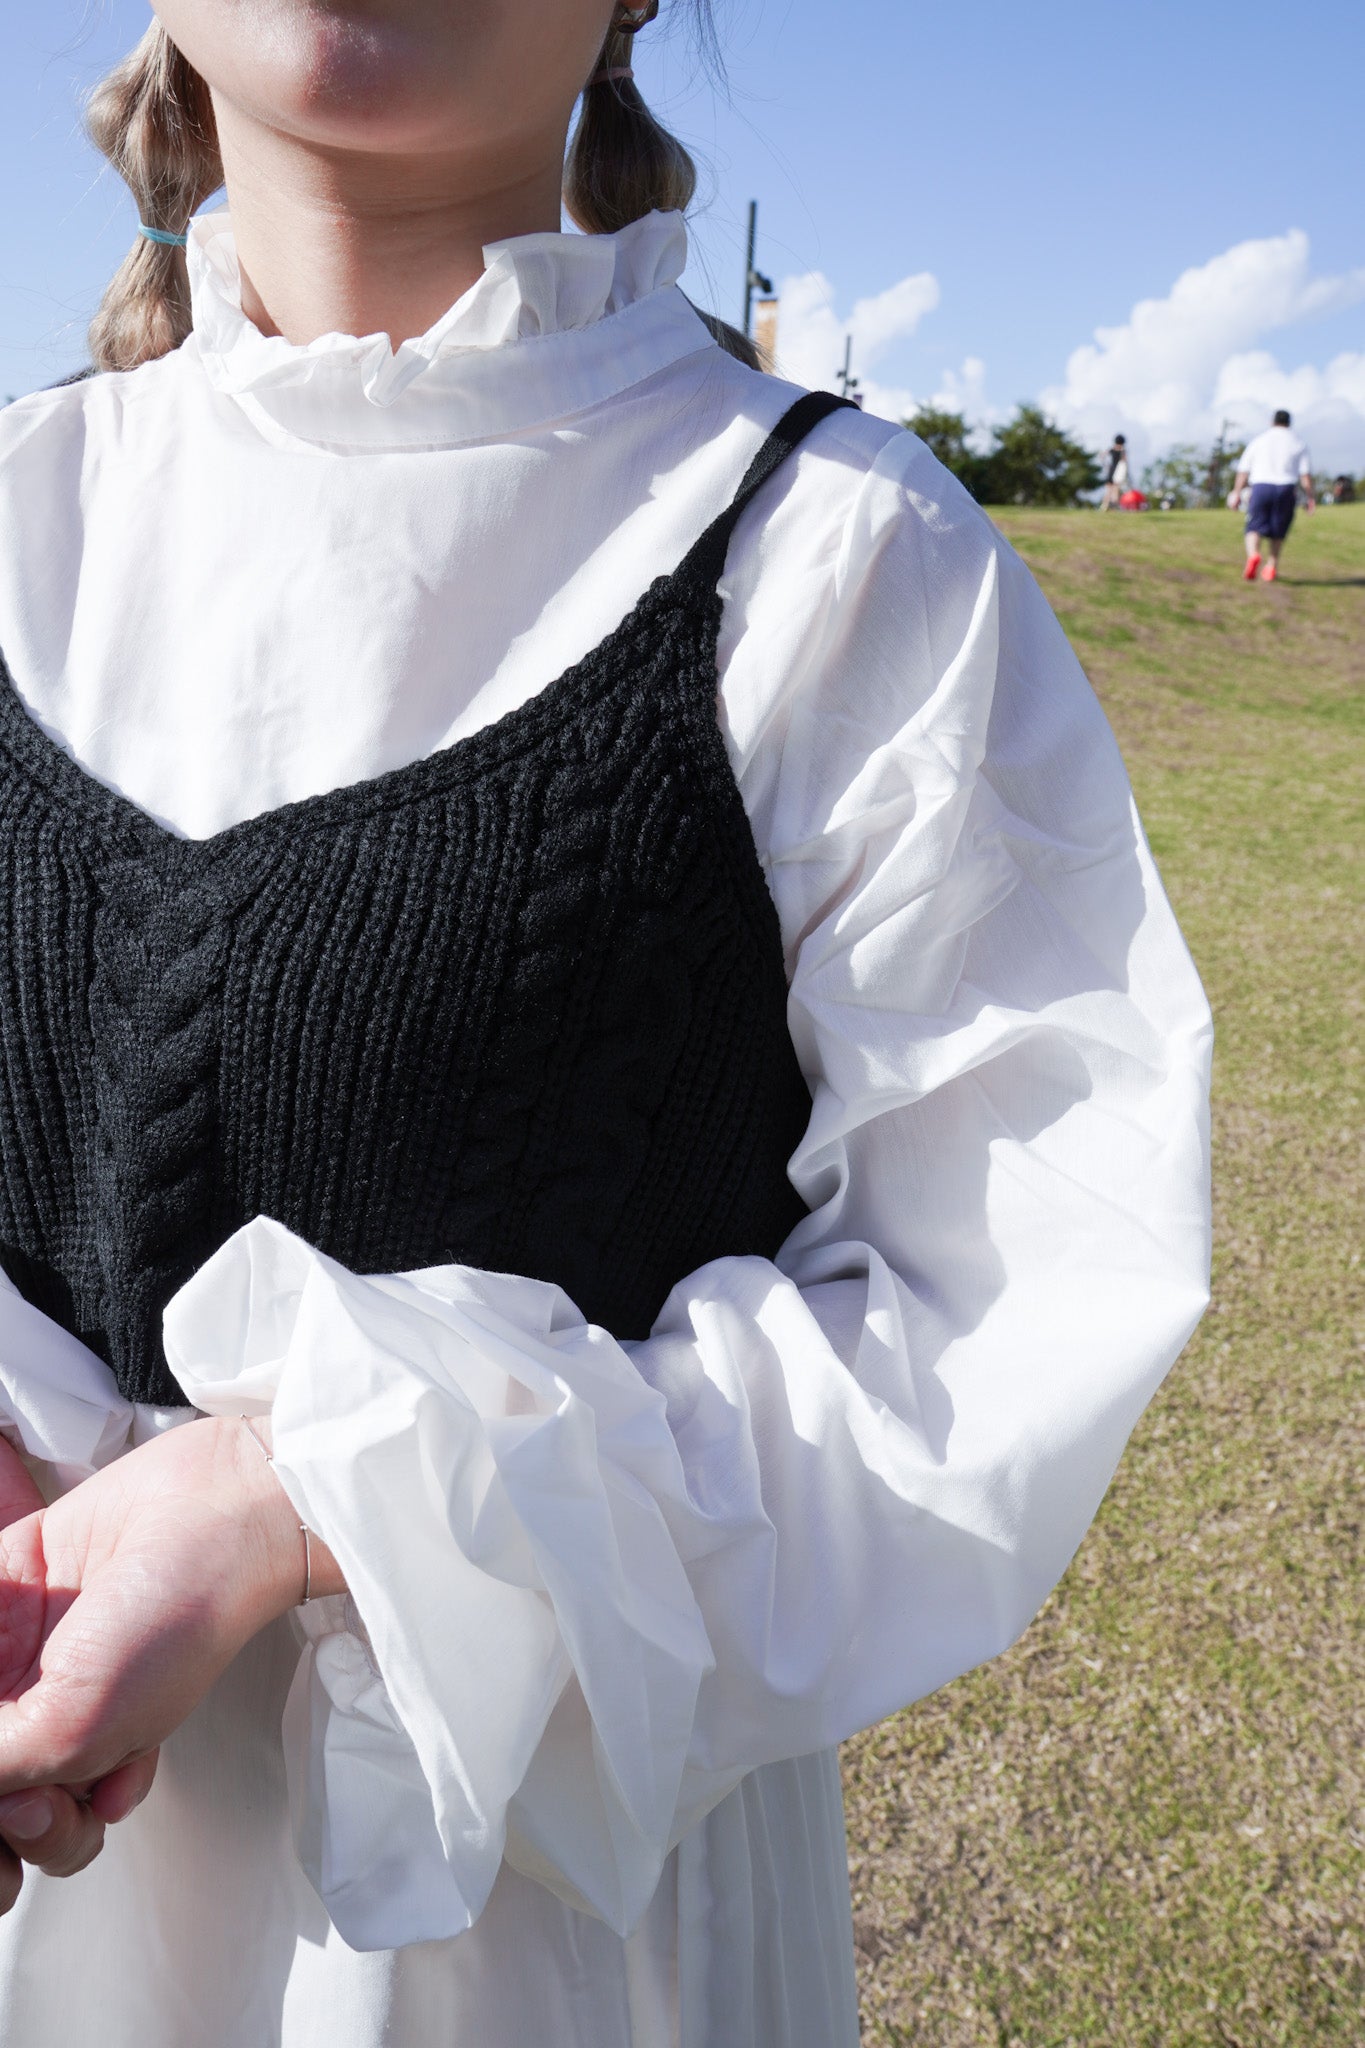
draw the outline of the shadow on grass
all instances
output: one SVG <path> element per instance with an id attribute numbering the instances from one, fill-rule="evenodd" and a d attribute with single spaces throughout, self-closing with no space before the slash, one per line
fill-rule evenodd
<path id="1" fill-rule="evenodd" d="M 1291 576 L 1282 573 L 1276 580 L 1281 583 L 1302 587 L 1365 587 L 1365 576 L 1343 577 L 1311 577 Z"/>

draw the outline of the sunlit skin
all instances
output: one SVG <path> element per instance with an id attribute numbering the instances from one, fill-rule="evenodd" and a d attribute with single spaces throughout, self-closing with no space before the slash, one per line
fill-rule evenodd
<path id="1" fill-rule="evenodd" d="M 563 153 L 574 103 L 597 58 L 615 10 L 610 0 L 160 0 L 158 17 L 212 90 L 249 316 L 264 330 L 303 344 L 324 333 L 387 334 L 393 342 L 421 333 L 481 275 L 483 245 L 513 235 L 559 228 Z M 243 1422 L 199 1419 L 134 1450 L 45 1510 L 19 1456 L 0 1440 L 0 1912 L 16 1901 L 25 1861 L 62 1876 L 84 1867 L 152 1785 L 158 1746 L 193 1709 L 244 1643 L 301 1597 L 304 1560 L 297 1515 Z M 313 1593 L 344 1591 L 344 1580 L 329 1550 L 313 1541 Z"/>
<path id="2" fill-rule="evenodd" d="M 318 0 L 161 0 L 156 11 L 169 33 L 212 90 L 249 316 L 265 330 L 304 344 L 324 333 L 388 334 L 393 342 L 422 333 L 482 273 L 482 247 L 509 236 L 559 228 L 563 157 L 575 101 L 600 52 L 615 9 L 612 0 L 381 0 L 331 5 Z"/>

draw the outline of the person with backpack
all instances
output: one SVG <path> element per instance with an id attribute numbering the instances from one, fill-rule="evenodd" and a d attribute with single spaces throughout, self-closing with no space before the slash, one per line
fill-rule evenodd
<path id="1" fill-rule="evenodd" d="M 1130 473 L 1125 434 L 1116 433 L 1104 459 L 1103 489 L 1100 510 L 1119 509 L 1122 498 L 1130 483 Z"/>

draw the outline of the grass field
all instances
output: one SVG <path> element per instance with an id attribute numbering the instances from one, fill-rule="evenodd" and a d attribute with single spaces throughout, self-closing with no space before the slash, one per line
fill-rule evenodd
<path id="1" fill-rule="evenodd" d="M 1118 732 L 1164 877 L 1211 996 L 1217 1025 L 1215 1100 L 1216 1249 L 1213 1309 L 1135 1437 L 1093 1532 L 1049 1606 L 1014 1651 L 848 1747 L 845 1775 L 867 2048 L 1247 2047 L 1365 2043 L 1365 1346 L 1361 1035 L 1365 913 L 1365 506 L 1324 509 L 1295 526 L 1279 586 L 1243 586 L 1234 515 L 1002 512 L 999 522 L 1042 581 Z"/>

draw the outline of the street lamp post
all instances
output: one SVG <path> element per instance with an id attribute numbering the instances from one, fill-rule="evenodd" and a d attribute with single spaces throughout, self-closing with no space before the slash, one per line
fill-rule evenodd
<path id="1" fill-rule="evenodd" d="M 850 332 L 845 339 L 845 351 L 843 365 L 837 373 L 840 379 L 840 388 L 842 396 L 853 400 L 855 404 L 861 404 L 861 394 L 859 388 L 859 381 L 851 370 L 852 337 Z"/>
<path id="2" fill-rule="evenodd" d="M 774 288 L 771 280 L 755 268 L 757 209 L 757 201 L 751 200 L 749 206 L 747 248 L 745 272 L 742 331 L 746 338 L 752 338 L 753 295 L 756 288 L 771 298 Z"/>

